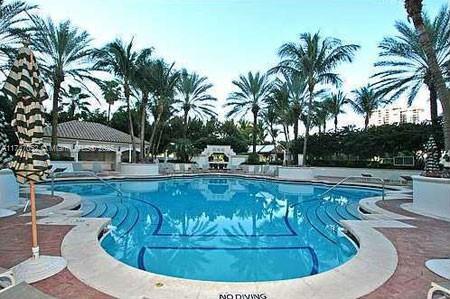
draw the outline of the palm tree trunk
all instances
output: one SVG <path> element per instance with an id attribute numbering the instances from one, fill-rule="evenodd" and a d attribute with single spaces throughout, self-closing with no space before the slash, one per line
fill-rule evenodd
<path id="1" fill-rule="evenodd" d="M 300 166 L 305 166 L 307 150 L 307 145 L 309 134 L 310 127 L 311 123 L 312 105 L 313 99 L 313 87 L 310 87 L 309 93 L 308 110 L 307 119 L 304 142 L 303 145 L 303 158 L 302 165 Z"/>
<path id="2" fill-rule="evenodd" d="M 57 159 L 57 155 L 58 133 L 58 127 L 59 105 L 59 96 L 61 88 L 61 83 L 58 79 L 54 83 L 53 93 L 52 104 L 52 122 L 51 143 L 51 151 L 52 159 L 56 160 Z"/>
<path id="3" fill-rule="evenodd" d="M 369 123 L 370 115 L 367 113 L 365 116 L 365 125 L 364 129 L 367 130 Z"/>
<path id="4" fill-rule="evenodd" d="M 338 118 L 337 113 L 334 117 L 334 121 L 335 133 L 337 133 Z"/>
<path id="5" fill-rule="evenodd" d="M 109 102 L 108 107 L 108 116 L 107 118 L 109 125 L 111 120 L 110 118 L 111 110 L 111 105 Z"/>
<path id="6" fill-rule="evenodd" d="M 256 150 L 257 134 L 258 129 L 257 126 L 257 119 L 258 113 L 259 112 L 255 111 L 253 113 L 253 129 L 252 144 L 253 148 L 252 151 L 255 155 L 256 154 Z"/>
<path id="7" fill-rule="evenodd" d="M 155 147 L 154 148 L 154 156 L 155 156 L 159 153 L 157 152 L 160 146 L 160 145 L 162 138 L 163 133 L 165 128 L 165 125 L 161 125 L 163 126 L 161 127 L 159 135 L 158 140 Z M 163 124 L 165 124 L 164 122 Z"/>
<path id="8" fill-rule="evenodd" d="M 183 121 L 184 125 L 183 132 L 183 138 L 187 139 L 188 123 L 188 115 L 189 111 L 188 109 L 184 109 L 184 116 Z"/>
<path id="9" fill-rule="evenodd" d="M 295 115 L 295 119 L 293 128 L 294 132 L 294 140 L 297 140 L 298 139 L 299 123 L 299 119 L 298 115 Z"/>
<path id="10" fill-rule="evenodd" d="M 431 121 L 434 127 L 437 127 L 438 123 L 438 105 L 437 103 L 438 97 L 436 89 L 432 83 L 429 83 L 428 86 L 429 91 L 430 95 L 430 100 L 429 98 L 430 104 L 430 111 Z"/>
<path id="11" fill-rule="evenodd" d="M 149 143 L 150 148 L 153 148 L 153 144 L 156 133 L 157 128 L 160 121 L 162 115 L 162 111 L 158 111 L 158 114 L 156 120 L 154 122 L 152 132 Z M 158 110 L 160 110 L 159 108 Z"/>
<path id="12" fill-rule="evenodd" d="M 422 0 L 405 0 L 405 7 L 409 17 L 411 18 L 416 29 L 419 34 L 419 39 L 420 43 L 423 48 L 428 60 L 430 74 L 435 87 L 443 109 L 444 126 L 444 135 L 445 149 L 450 151 L 450 91 L 446 86 L 442 72 L 439 66 L 435 52 L 429 35 L 425 28 L 422 13 Z"/>
<path id="13" fill-rule="evenodd" d="M 130 91 L 128 83 L 124 83 L 124 93 L 127 105 L 127 109 L 129 122 L 129 130 L 132 146 L 132 163 L 136 163 L 136 147 L 134 137 L 134 132 L 132 115 L 131 111 L 130 98 Z"/>
<path id="14" fill-rule="evenodd" d="M 142 98 L 141 109 L 141 113 L 140 122 L 141 120 L 140 129 L 140 136 L 139 134 L 140 142 L 140 151 L 139 155 L 141 163 L 145 162 L 144 161 L 145 137 L 146 114 L 146 109 L 148 102 L 148 96 L 149 95 L 144 92 L 143 91 Z"/>

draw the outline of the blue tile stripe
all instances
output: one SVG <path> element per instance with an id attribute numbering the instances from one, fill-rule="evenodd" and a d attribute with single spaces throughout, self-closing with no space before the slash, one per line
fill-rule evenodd
<path id="1" fill-rule="evenodd" d="M 138 264 L 138 268 L 145 271 L 146 270 L 145 267 L 144 254 L 145 256 L 146 247 L 141 247 L 141 248 L 138 254 L 138 258 L 137 260 Z"/>

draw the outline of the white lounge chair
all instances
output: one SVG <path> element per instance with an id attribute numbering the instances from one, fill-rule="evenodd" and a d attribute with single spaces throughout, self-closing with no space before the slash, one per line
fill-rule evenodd
<path id="1" fill-rule="evenodd" d="M 103 171 L 103 167 L 101 163 L 94 162 L 93 164 L 93 168 L 92 171 L 96 174 L 101 173 Z"/>
<path id="2" fill-rule="evenodd" d="M 8 270 L 1 268 L 0 269 L 0 293 L 1 293 L 12 287 L 16 285 L 16 282 L 13 271 L 12 270 Z"/>
<path id="3" fill-rule="evenodd" d="M 72 162 L 73 171 L 75 172 L 82 171 L 84 170 L 82 166 L 82 163 L 78 162 L 74 162 L 73 164 Z"/>
<path id="4" fill-rule="evenodd" d="M 16 214 L 14 210 L 21 204 L 19 198 L 19 186 L 13 172 L 9 169 L 2 169 L 0 172 L 0 217 L 5 217 Z"/>
<path id="5" fill-rule="evenodd" d="M 445 281 L 447 282 L 441 282 L 437 283 L 433 282 L 431 283 L 431 287 L 429 290 L 427 297 L 427 299 L 433 299 L 433 296 L 437 294 L 440 294 L 446 297 L 434 297 L 437 298 L 450 298 L 450 281 Z"/>

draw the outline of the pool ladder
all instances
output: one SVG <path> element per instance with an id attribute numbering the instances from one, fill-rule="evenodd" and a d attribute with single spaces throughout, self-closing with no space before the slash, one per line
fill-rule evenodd
<path id="1" fill-rule="evenodd" d="M 382 178 L 370 176 L 348 176 L 337 183 L 330 188 L 325 191 L 326 192 L 321 193 L 318 197 L 322 197 L 338 186 L 350 179 L 366 179 L 364 180 L 372 179 L 380 181 L 382 185 L 382 200 L 386 199 L 385 198 L 385 182 Z"/>
<path id="2" fill-rule="evenodd" d="M 72 174 L 76 175 L 78 174 L 90 176 L 97 179 L 105 185 L 117 192 L 117 193 L 121 200 L 123 198 L 123 194 L 121 190 L 115 187 L 115 186 L 104 179 L 100 177 L 95 173 L 91 171 L 85 170 L 87 171 L 77 171 L 65 173 L 64 172 L 56 173 L 52 173 L 51 176 L 51 187 L 52 185 L 51 191 L 52 197 L 54 194 L 54 185 L 55 177 L 58 176 L 62 176 L 69 177 L 68 174 Z"/>

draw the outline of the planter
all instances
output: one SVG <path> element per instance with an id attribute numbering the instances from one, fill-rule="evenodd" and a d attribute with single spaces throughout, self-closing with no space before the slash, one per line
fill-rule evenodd
<path id="1" fill-rule="evenodd" d="M 159 165 L 157 164 L 135 164 L 137 163 L 130 164 L 126 163 L 122 163 L 121 165 L 120 172 L 122 175 L 143 176 L 155 176 L 159 174 Z"/>
<path id="2" fill-rule="evenodd" d="M 413 176 L 413 209 L 422 212 L 440 217 L 450 218 L 450 179 L 419 176 Z"/>

